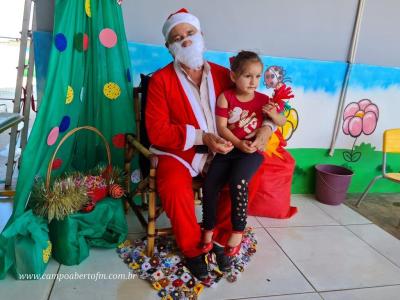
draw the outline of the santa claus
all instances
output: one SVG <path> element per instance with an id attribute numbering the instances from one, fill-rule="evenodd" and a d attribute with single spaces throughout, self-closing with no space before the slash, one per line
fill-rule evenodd
<path id="1" fill-rule="evenodd" d="M 196 219 L 192 186 L 192 178 L 205 172 L 210 161 L 215 153 L 228 153 L 233 147 L 231 143 L 219 137 L 216 132 L 215 115 L 215 105 L 217 96 L 232 86 L 229 75 L 229 70 L 223 67 L 204 60 L 204 54 L 205 48 L 199 20 L 184 8 L 168 17 L 164 24 L 162 31 L 165 38 L 165 44 L 173 57 L 174 61 L 153 74 L 149 84 L 146 108 L 146 127 L 153 152 L 159 155 L 157 170 L 157 188 L 164 209 L 171 222 L 178 246 L 186 258 L 186 265 L 197 278 L 204 279 L 209 275 L 202 251 L 199 246 L 201 239 L 201 229 Z M 219 268 L 223 271 L 227 271 L 230 266 L 229 258 L 224 255 L 223 248 L 231 233 L 230 210 L 230 204 L 229 199 L 225 198 L 219 201 L 217 225 L 213 235 L 214 243 L 214 250 Z M 266 138 L 271 132 L 270 127 L 264 127 L 257 130 L 255 141 L 261 147 L 265 146 Z M 209 150 L 204 152 L 204 146 Z"/>

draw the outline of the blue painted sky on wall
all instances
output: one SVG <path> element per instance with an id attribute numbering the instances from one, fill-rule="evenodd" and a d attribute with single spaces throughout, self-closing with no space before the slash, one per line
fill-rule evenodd
<path id="1" fill-rule="evenodd" d="M 375 66 L 362 64 L 356 64 L 352 66 L 351 75 L 349 83 L 349 86 L 353 87 L 364 88 L 372 88 L 379 87 L 385 89 L 393 85 L 396 85 L 400 87 L 400 68 Z"/>
<path id="2" fill-rule="evenodd" d="M 300 87 L 307 91 L 321 91 L 332 94 L 340 91 L 343 82 L 347 64 L 342 62 L 335 62 L 301 59 L 261 56 L 265 67 L 276 65 L 283 67 L 291 81 L 293 86 Z M 386 88 L 395 84 L 400 86 L 400 68 L 394 68 L 374 66 L 358 64 L 359 65 L 353 65 L 349 87 L 360 87 L 366 89 L 377 87 Z M 160 45 L 153 45 L 130 42 L 129 47 L 134 75 L 138 75 L 138 73 L 149 73 L 162 67 L 171 61 L 171 57 L 166 48 Z M 222 65 L 228 67 L 229 58 L 233 53 L 213 51 L 207 51 L 206 58 L 211 61 Z"/>
<path id="3" fill-rule="evenodd" d="M 321 91 L 332 94 L 340 92 L 346 69 L 346 63 L 340 62 L 334 62 L 300 59 L 262 56 L 265 67 L 273 65 L 277 65 L 283 67 L 291 81 L 291 86 L 302 88 L 306 91 Z M 163 46 L 129 42 L 128 45 L 131 58 L 132 67 L 132 71 L 135 87 L 139 82 L 139 74 L 142 73 L 148 74 L 166 65 L 172 59 L 167 49 Z M 396 85 L 400 87 L 400 68 L 384 67 L 358 64 L 353 66 L 349 83 L 349 87 L 354 87 L 366 89 L 375 88 L 387 88 L 392 85 Z M 47 32 L 35 33 L 35 57 L 36 75 L 40 82 L 39 92 L 43 89 L 49 55 L 50 45 L 52 40 L 51 33 Z M 229 58 L 233 53 L 213 51 L 207 51 L 206 58 L 211 61 L 228 67 Z"/>
<path id="4" fill-rule="evenodd" d="M 261 56 L 265 67 L 273 65 L 278 65 L 284 68 L 293 85 L 302 87 L 306 90 L 321 90 L 330 93 L 336 93 L 341 87 L 345 72 L 346 64 L 337 62 L 326 62 L 297 59 L 282 58 L 266 56 Z M 138 80 L 138 73 L 150 73 L 164 66 L 172 60 L 168 51 L 164 46 L 135 43 L 129 42 L 129 49 L 133 72 L 135 80 Z M 206 59 L 224 66 L 228 68 L 228 60 L 234 53 L 213 51 L 206 51 Z"/>

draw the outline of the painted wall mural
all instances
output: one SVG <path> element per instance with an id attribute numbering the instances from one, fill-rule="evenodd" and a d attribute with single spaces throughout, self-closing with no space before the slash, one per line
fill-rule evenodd
<path id="1" fill-rule="evenodd" d="M 264 75 L 264 86 L 268 89 L 274 89 L 279 90 L 283 86 L 287 86 L 291 80 L 288 76 L 287 78 L 285 69 L 281 66 L 267 66 Z M 285 140 L 288 141 L 296 130 L 298 126 L 299 119 L 297 110 L 290 105 L 289 104 L 289 99 L 286 99 L 283 104 L 284 108 L 284 114 L 287 119 L 287 121 L 285 125 L 279 128 Z M 293 99 L 290 100 L 293 101 Z"/>
<path id="2" fill-rule="evenodd" d="M 328 153 L 338 104 L 346 69 L 346 63 L 263 56 L 261 56 L 265 67 L 264 82 L 260 82 L 259 91 L 271 96 L 276 88 L 283 84 L 290 85 L 295 96 L 286 107 L 285 114 L 289 121 L 280 129 L 288 143 L 287 147 L 296 160 L 296 167 L 292 189 L 292 193 L 310 193 L 314 191 L 315 172 L 314 165 L 323 163 L 340 165 L 352 169 L 354 174 L 349 192 L 362 192 L 372 178 L 381 172 L 382 158 L 382 134 L 385 129 L 400 127 L 398 115 L 400 111 L 400 96 L 400 68 L 391 68 L 363 65 L 353 65 L 348 89 L 343 124 L 344 131 L 338 137 L 334 155 L 330 157 Z M 171 58 L 166 48 L 160 45 L 150 45 L 130 42 L 129 47 L 131 55 L 134 83 L 138 86 L 140 73 L 150 73 L 170 62 Z M 229 58 L 234 53 L 207 51 L 206 58 L 211 61 L 229 67 Z M 374 186 L 371 192 L 400 192 L 400 185 L 386 181 L 381 181 Z M 400 171 L 400 158 L 389 156 L 389 167 Z"/>
<path id="3" fill-rule="evenodd" d="M 262 56 L 265 71 L 264 81 L 260 82 L 259 91 L 271 96 L 277 85 L 284 84 L 290 86 L 295 96 L 287 105 L 285 113 L 289 121 L 280 129 L 288 143 L 287 148 L 297 161 L 292 189 L 292 193 L 310 193 L 314 191 L 315 172 L 314 165 L 319 164 L 336 164 L 352 169 L 354 174 L 349 192 L 362 192 L 370 180 L 381 172 L 382 158 L 382 136 L 385 129 L 400 127 L 400 68 L 391 68 L 357 64 L 352 67 L 342 123 L 342 131 L 339 135 L 336 144 L 336 149 L 332 158 L 328 154 L 339 100 L 347 63 L 266 56 Z M 151 45 L 133 42 L 128 43 L 131 58 L 133 86 L 139 86 L 140 74 L 149 74 L 169 63 L 172 59 L 166 48 L 161 45 Z M 206 58 L 211 61 L 227 67 L 233 53 L 227 52 L 207 51 Z M 387 181 L 378 181 L 371 192 L 400 192 L 400 185 Z M 389 154 L 388 163 L 391 170 L 400 171 L 400 158 Z"/>
<path id="4" fill-rule="evenodd" d="M 352 102 L 347 105 L 344 110 L 343 117 L 343 122 L 342 129 L 344 134 L 352 136 L 354 138 L 354 142 L 350 151 L 343 151 L 343 158 L 348 162 L 356 162 L 360 159 L 362 152 L 360 151 L 356 151 L 355 148 L 357 139 L 361 134 L 370 135 L 375 131 L 377 124 L 379 116 L 379 110 L 377 106 L 368 99 L 363 99 L 357 102 Z"/>

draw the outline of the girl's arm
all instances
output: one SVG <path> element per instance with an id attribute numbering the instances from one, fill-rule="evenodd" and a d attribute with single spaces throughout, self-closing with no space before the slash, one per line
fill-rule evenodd
<path id="1" fill-rule="evenodd" d="M 218 134 L 223 138 L 231 142 L 235 147 L 240 141 L 241 140 L 237 138 L 227 126 L 228 124 L 228 119 L 229 118 L 218 115 L 216 115 L 216 123 Z M 228 103 L 223 93 L 218 97 L 217 102 L 217 107 L 224 109 L 228 109 Z"/>

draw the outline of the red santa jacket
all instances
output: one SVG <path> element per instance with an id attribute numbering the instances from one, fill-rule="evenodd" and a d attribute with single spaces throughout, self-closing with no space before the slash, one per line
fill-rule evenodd
<path id="1" fill-rule="evenodd" d="M 174 64 L 170 62 L 167 66 L 153 74 L 149 84 L 147 96 L 146 109 L 146 127 L 149 139 L 152 144 L 152 151 L 157 154 L 162 155 L 168 155 L 174 157 L 187 167 L 192 175 L 195 176 L 201 171 L 199 166 L 201 159 L 204 154 L 195 153 L 194 147 L 195 133 L 195 129 L 201 129 L 208 131 L 205 119 L 200 105 L 192 93 L 188 82 L 180 79 L 176 72 Z M 209 62 L 211 75 L 207 78 L 209 94 L 210 106 L 213 114 L 215 114 L 216 99 L 222 92 L 232 86 L 229 76 L 229 70 L 221 66 Z"/>

